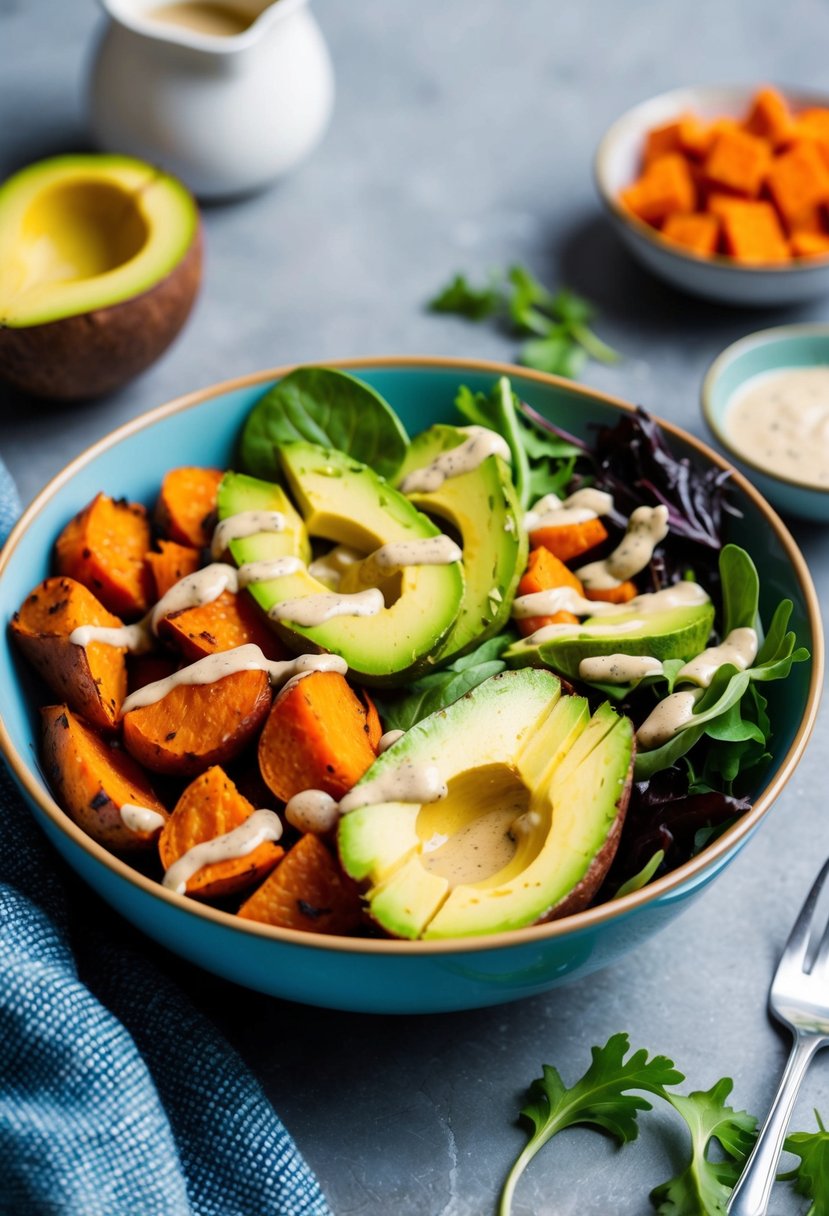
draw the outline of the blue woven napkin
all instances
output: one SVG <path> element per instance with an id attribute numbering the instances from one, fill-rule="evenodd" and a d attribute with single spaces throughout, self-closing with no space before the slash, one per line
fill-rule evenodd
<path id="1" fill-rule="evenodd" d="M 318 1184 L 259 1086 L 230 1046 L 150 959 L 151 948 L 93 896 L 81 890 L 41 834 L 0 763 L 0 1213 L 4 1216 L 315 1216 L 331 1216 Z M 0 460 L 0 545 L 20 509 L 15 486 Z"/>

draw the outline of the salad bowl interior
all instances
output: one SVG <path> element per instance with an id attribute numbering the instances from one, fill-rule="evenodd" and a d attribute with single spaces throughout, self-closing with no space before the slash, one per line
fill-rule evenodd
<path id="1" fill-rule="evenodd" d="M 539 993 L 570 977 L 603 967 L 665 925 L 728 864 L 759 824 L 792 773 L 814 724 L 822 681 L 823 649 L 818 603 L 805 563 L 787 530 L 757 492 L 738 474 L 733 475 L 732 498 L 742 515 L 728 519 L 728 539 L 749 549 L 760 574 L 760 612 L 766 618 L 782 598 L 793 601 L 791 626 L 812 657 L 768 689 L 774 732 L 769 763 L 757 770 L 751 809 L 697 856 L 642 889 L 553 922 L 483 937 L 430 941 L 332 937 L 279 929 L 240 919 L 161 887 L 87 837 L 56 804 L 38 764 L 37 684 L 3 631 L 0 672 L 5 691 L 0 740 L 12 774 L 44 831 L 72 868 L 120 913 L 165 946 L 222 977 L 272 995 L 326 1007 L 380 1013 L 438 1012 L 496 1004 Z M 48 575 L 55 540 L 68 519 L 100 491 L 151 505 L 166 469 L 185 464 L 232 468 L 240 430 L 253 404 L 290 368 L 280 368 L 202 390 L 161 407 L 107 436 L 58 475 L 26 511 L 0 557 L 3 614 L 7 622 L 34 585 Z M 499 376 L 508 375 L 521 401 L 568 432 L 588 440 L 595 424 L 614 424 L 629 406 L 571 382 L 509 366 L 478 361 L 401 357 L 335 363 L 366 381 L 390 402 L 411 435 L 437 422 L 455 421 L 453 402 L 460 384 L 488 393 Z M 729 466 L 702 443 L 668 425 L 668 439 L 676 455 L 687 456 L 700 468 Z"/>

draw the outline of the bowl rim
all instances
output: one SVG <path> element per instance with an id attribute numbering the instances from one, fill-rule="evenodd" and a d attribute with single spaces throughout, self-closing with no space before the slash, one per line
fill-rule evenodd
<path id="1" fill-rule="evenodd" d="M 746 455 L 741 450 L 727 435 L 723 426 L 716 416 L 712 402 L 714 386 L 727 367 L 744 352 L 765 345 L 773 345 L 777 340 L 800 336 L 824 337 L 827 341 L 827 365 L 829 365 L 829 323 L 796 323 L 753 331 L 725 347 L 712 361 L 703 378 L 700 393 L 701 410 L 708 428 L 719 444 L 735 459 L 772 482 L 783 484 L 798 490 L 818 495 L 829 495 L 829 486 L 820 486 L 771 471 Z M 785 371 L 790 365 L 783 363 L 769 371 Z M 740 383 L 742 388 L 753 377 L 748 377 Z M 818 363 L 803 366 L 824 366 Z"/>
<path id="2" fill-rule="evenodd" d="M 730 92 L 750 99 L 762 85 L 721 84 L 679 86 L 639 102 L 619 115 L 604 132 L 595 151 L 592 165 L 594 182 L 602 204 L 614 219 L 663 253 L 695 266 L 708 266 L 748 277 L 773 273 L 780 276 L 807 276 L 817 274 L 829 266 L 829 253 L 786 263 L 761 263 L 745 265 L 721 253 L 702 255 L 686 249 L 666 239 L 661 232 L 625 209 L 608 185 L 606 165 L 611 149 L 619 138 L 621 130 L 641 111 L 657 102 L 676 99 L 677 105 L 690 94 L 700 94 Z M 829 93 L 777 84 L 771 84 L 795 104 L 818 103 L 829 109 Z"/>
<path id="3" fill-rule="evenodd" d="M 494 934 L 428 941 L 347 937 L 284 929 L 248 921 L 166 889 L 96 843 L 37 785 L 28 764 L 13 746 L 0 711 L 0 748 L 17 781 L 52 824 L 91 857 L 144 894 L 160 900 L 201 922 L 293 946 L 335 953 L 408 956 L 473 953 L 520 946 L 595 928 L 674 892 L 724 858 L 756 828 L 790 778 L 812 733 L 821 697 L 824 665 L 824 645 L 819 602 L 806 561 L 782 520 L 744 476 L 704 442 L 672 423 L 658 418 L 659 425 L 710 463 L 730 472 L 735 484 L 764 515 L 791 563 L 802 592 L 813 639 L 811 678 L 804 712 L 795 736 L 775 775 L 746 814 L 702 852 L 662 878 L 634 892 L 558 920 Z M 170 416 L 193 408 L 215 397 L 282 378 L 298 366 L 315 365 L 308 361 L 253 372 L 183 394 L 122 424 L 84 450 L 50 480 L 21 515 L 0 554 L 0 577 L 36 516 L 65 484 L 101 453 Z M 565 389 L 630 415 L 637 407 L 615 396 L 566 379 L 499 361 L 443 356 L 385 355 L 320 361 L 315 364 L 352 371 L 396 369 L 421 370 L 440 369 L 524 378 L 548 387 Z"/>

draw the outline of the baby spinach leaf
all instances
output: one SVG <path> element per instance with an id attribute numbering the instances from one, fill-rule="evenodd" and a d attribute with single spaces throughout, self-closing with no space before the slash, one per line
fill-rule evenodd
<path id="1" fill-rule="evenodd" d="M 303 440 L 343 451 L 388 479 L 392 478 L 402 462 L 408 443 L 407 433 L 394 412 L 379 393 L 363 382 L 344 372 L 323 367 L 301 367 L 288 374 L 259 400 L 248 417 L 240 441 L 240 466 L 245 472 L 264 479 L 275 480 L 280 473 L 276 449 L 282 443 Z"/>

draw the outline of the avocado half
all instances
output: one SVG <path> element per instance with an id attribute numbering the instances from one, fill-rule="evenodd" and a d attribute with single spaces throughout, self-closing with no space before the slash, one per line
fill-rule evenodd
<path id="1" fill-rule="evenodd" d="M 57 157 L 34 164 L 12 176 L 0 188 L 0 377 L 31 393 L 53 399 L 71 399 L 99 395 L 129 380 L 153 362 L 174 339 L 190 312 L 201 278 L 201 230 L 196 202 L 181 183 L 147 164 L 124 156 L 86 154 Z"/>
<path id="2" fill-rule="evenodd" d="M 526 668 L 493 676 L 455 703 L 416 724 L 374 763 L 349 796 L 374 783 L 393 784 L 394 772 L 434 765 L 449 793 L 434 803 L 381 802 L 346 812 L 338 826 L 338 849 L 345 872 L 365 886 L 369 913 L 388 933 L 401 938 L 443 939 L 508 931 L 576 912 L 591 902 L 615 855 L 630 793 L 634 747 L 632 723 L 605 703 L 591 716 L 585 698 L 563 695 L 560 680 L 545 670 Z"/>

